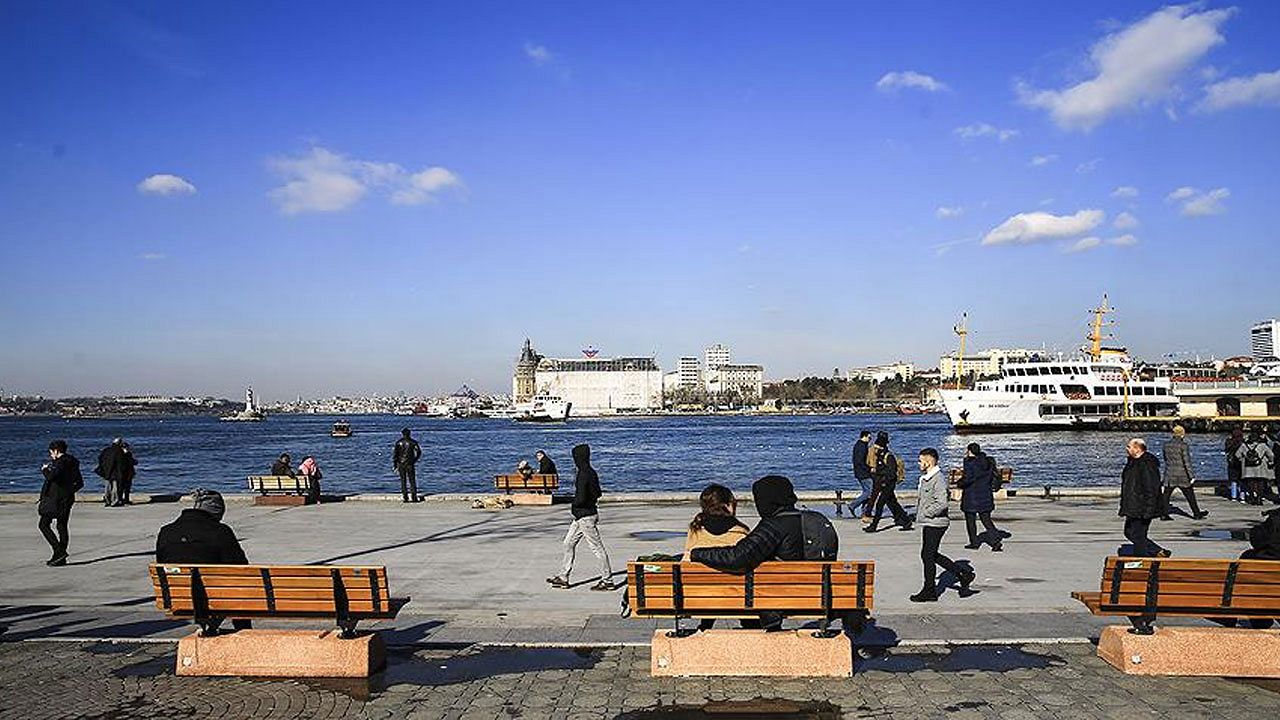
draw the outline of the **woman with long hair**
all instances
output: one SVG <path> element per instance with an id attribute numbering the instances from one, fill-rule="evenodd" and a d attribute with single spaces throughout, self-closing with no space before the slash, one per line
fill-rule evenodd
<path id="1" fill-rule="evenodd" d="M 685 545 L 685 553 L 700 547 L 718 547 L 734 545 L 748 534 L 748 527 L 736 518 L 736 500 L 731 490 L 723 485 L 711 483 L 700 494 L 700 511 L 690 523 Z"/>

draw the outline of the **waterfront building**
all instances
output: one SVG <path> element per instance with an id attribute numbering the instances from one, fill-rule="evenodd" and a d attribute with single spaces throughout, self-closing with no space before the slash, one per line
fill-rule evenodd
<path id="1" fill-rule="evenodd" d="M 730 364 L 731 360 L 730 347 L 717 343 L 706 348 L 704 353 L 705 359 L 705 367 L 708 372 L 720 366 Z"/>
<path id="2" fill-rule="evenodd" d="M 685 356 L 679 358 L 677 371 L 678 375 L 678 387 L 685 389 L 695 389 L 701 386 L 702 382 L 702 377 L 701 368 L 699 360 L 696 356 Z"/>
<path id="3" fill-rule="evenodd" d="M 529 402 L 536 392 L 535 376 L 538 363 L 542 358 L 532 350 L 530 339 L 526 338 L 521 354 L 517 363 L 513 380 L 513 403 Z"/>
<path id="4" fill-rule="evenodd" d="M 993 348 L 970 355 L 966 354 L 961 360 L 956 353 L 945 355 L 939 358 L 939 370 L 942 378 L 953 378 L 958 375 L 962 376 L 973 375 L 979 377 L 998 376 L 1005 364 L 1013 362 L 1026 362 L 1039 354 L 1032 351 L 1023 349 L 1007 349 Z"/>
<path id="5" fill-rule="evenodd" d="M 573 417 L 651 411 L 662 408 L 663 374 L 654 357 L 609 357 L 590 356 L 579 358 L 552 358 L 540 356 L 527 340 L 513 381 L 518 399 L 523 391 L 528 393 L 526 400 L 536 395 L 556 397 L 570 404 Z"/>
<path id="6" fill-rule="evenodd" d="M 1251 354 L 1254 359 L 1259 361 L 1275 359 L 1280 349 L 1280 319 L 1271 319 L 1257 323 L 1252 327 L 1250 336 Z"/>
<path id="7" fill-rule="evenodd" d="M 915 363 L 900 361 L 882 365 L 875 365 L 851 369 L 847 373 L 847 378 L 851 380 L 859 380 L 880 383 L 899 377 L 904 381 L 910 380 L 915 374 Z"/>
<path id="8" fill-rule="evenodd" d="M 726 394 L 735 393 L 745 402 L 759 401 L 763 393 L 763 366 L 752 364 L 742 364 L 722 363 L 713 368 L 709 368 L 706 374 L 706 387 L 708 395 L 713 398 Z"/>

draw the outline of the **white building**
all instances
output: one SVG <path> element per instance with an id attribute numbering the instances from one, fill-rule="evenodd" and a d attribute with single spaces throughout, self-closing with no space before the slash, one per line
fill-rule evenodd
<path id="1" fill-rule="evenodd" d="M 700 387 L 702 383 L 702 375 L 699 360 L 696 356 L 685 356 L 678 359 L 678 387 L 686 389 L 692 389 Z"/>
<path id="2" fill-rule="evenodd" d="M 1251 329 L 1251 353 L 1253 358 L 1260 361 L 1275 358 L 1280 347 L 1280 319 L 1271 319 L 1255 324 Z"/>
<path id="3" fill-rule="evenodd" d="M 860 380 L 881 383 L 899 377 L 904 381 L 909 380 L 915 375 L 915 367 L 913 363 L 898 361 L 890 364 L 868 366 L 848 370 L 847 377 L 851 380 Z"/>
<path id="4" fill-rule="evenodd" d="M 1009 362 L 1024 362 L 1037 354 L 1029 350 L 992 348 L 984 351 L 965 355 L 961 361 L 955 353 L 939 357 L 939 371 L 943 379 L 955 378 L 957 374 L 962 376 L 973 374 L 979 377 L 998 375 L 1004 365 Z"/>
<path id="5" fill-rule="evenodd" d="M 713 368 L 709 368 L 706 374 L 706 392 L 713 398 L 723 393 L 736 392 L 744 402 L 757 402 L 762 398 L 764 366 L 759 365 L 722 363 Z"/>
<path id="6" fill-rule="evenodd" d="M 719 366 L 729 364 L 731 360 L 730 347 L 718 343 L 705 349 L 705 361 L 704 365 L 708 372 Z"/>
<path id="7" fill-rule="evenodd" d="M 615 358 L 580 358 L 572 359 L 540 358 L 534 374 L 534 383 L 538 393 L 560 397 L 571 404 L 571 416 L 607 415 L 625 412 L 639 412 L 660 409 L 662 405 L 663 373 L 653 357 L 619 357 Z"/>

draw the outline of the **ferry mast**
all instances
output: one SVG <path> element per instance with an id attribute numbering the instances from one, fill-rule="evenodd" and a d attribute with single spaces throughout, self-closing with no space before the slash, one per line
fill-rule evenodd
<path id="1" fill-rule="evenodd" d="M 1105 292 L 1100 306 L 1092 310 L 1093 316 L 1090 333 L 1087 337 L 1091 344 L 1086 350 L 1092 359 L 1099 360 L 1102 355 L 1102 341 L 1112 337 L 1109 333 L 1103 334 L 1104 327 L 1109 327 L 1112 323 L 1105 320 L 1105 316 L 1116 311 L 1109 305 L 1108 297 Z"/>
<path id="2" fill-rule="evenodd" d="M 956 389 L 960 389 L 962 385 L 963 369 L 963 363 L 965 352 L 965 345 L 968 332 L 967 327 L 967 312 L 962 314 L 962 319 L 957 325 L 953 326 L 953 331 L 959 338 L 958 361 L 956 365 Z"/>

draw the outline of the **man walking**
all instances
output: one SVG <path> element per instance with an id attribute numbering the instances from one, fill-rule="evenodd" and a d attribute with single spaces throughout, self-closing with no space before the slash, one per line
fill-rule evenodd
<path id="1" fill-rule="evenodd" d="M 40 531 L 52 549 L 52 557 L 45 563 L 50 566 L 64 566 L 68 557 L 69 535 L 68 524 L 76 492 L 84 486 L 78 460 L 67 452 L 67 443 L 62 440 L 55 440 L 49 444 L 50 461 L 41 467 L 44 479 L 38 504 L 39 526 Z M 56 520 L 58 528 L 55 536 L 51 526 Z"/>
<path id="2" fill-rule="evenodd" d="M 877 434 L 875 442 L 868 454 L 868 464 L 874 479 L 874 493 L 876 497 L 871 522 L 863 528 L 864 532 L 875 532 L 885 507 L 888 506 L 893 516 L 895 525 L 899 525 L 900 531 L 909 531 L 912 526 L 909 516 L 896 497 L 895 490 L 896 486 L 903 478 L 904 469 L 899 458 L 888 449 L 889 439 L 888 433 L 882 431 Z"/>
<path id="3" fill-rule="evenodd" d="M 1122 473 L 1122 480 L 1119 515 L 1125 517 L 1124 535 L 1131 543 L 1133 556 L 1144 557 L 1169 557 L 1171 553 L 1148 538 L 1151 520 L 1164 514 L 1164 508 L 1159 461 L 1148 452 L 1146 442 L 1140 438 L 1133 438 L 1126 444 L 1128 459 Z"/>
<path id="4" fill-rule="evenodd" d="M 909 597 L 912 602 L 933 602 L 937 600 L 936 573 L 939 565 L 957 577 L 961 585 L 960 595 L 967 598 L 971 593 L 970 586 L 976 576 L 973 570 L 960 566 L 939 551 L 941 541 L 949 525 L 949 491 L 947 479 L 938 467 L 939 456 L 934 448 L 924 448 L 919 455 L 919 466 L 922 473 L 919 477 L 917 511 L 916 519 L 922 530 L 921 556 L 924 580 L 921 591 Z"/>
<path id="5" fill-rule="evenodd" d="M 850 517 L 856 517 L 860 507 L 862 522 L 864 526 L 871 522 L 871 510 L 874 504 L 873 488 L 874 484 L 870 467 L 868 463 L 868 453 L 870 449 L 871 432 L 865 429 L 860 432 L 859 439 L 855 442 L 852 452 L 852 466 L 855 479 L 861 487 L 861 493 L 858 498 L 849 505 Z"/>
<path id="6" fill-rule="evenodd" d="M 401 486 L 403 502 L 407 503 L 411 502 L 416 503 L 420 500 L 416 484 L 416 463 L 421 457 L 422 452 L 419 443 L 412 438 L 410 429 L 404 428 L 402 432 L 402 436 L 395 444 L 393 450 L 393 466 L 398 472 Z"/>
<path id="7" fill-rule="evenodd" d="M 561 573 L 546 580 L 555 588 L 566 589 L 570 587 L 569 577 L 574 563 L 577 545 L 584 539 L 600 563 L 600 580 L 589 589 L 596 591 L 610 591 L 616 589 L 611 579 L 612 573 L 610 562 L 599 532 L 597 503 L 602 493 L 597 473 L 590 464 L 590 448 L 586 443 L 573 447 L 572 455 L 577 471 L 574 496 L 571 508 L 573 519 L 563 541 L 563 560 Z"/>
<path id="8" fill-rule="evenodd" d="M 1201 519 L 1208 516 L 1209 512 L 1202 512 L 1198 505 L 1193 488 L 1195 480 L 1188 445 L 1185 439 L 1186 429 L 1180 425 L 1175 425 L 1172 430 L 1173 435 L 1165 444 L 1162 449 L 1164 461 L 1164 484 L 1162 521 L 1171 520 L 1171 497 L 1175 489 L 1180 489 L 1186 499 L 1194 519 Z"/>
<path id="9" fill-rule="evenodd" d="M 93 472 L 103 478 L 105 485 L 103 502 L 106 507 L 117 507 L 126 504 L 125 500 L 127 496 L 126 485 L 131 478 L 135 462 L 132 454 L 128 449 L 122 438 L 118 437 L 99 453 L 97 466 Z"/>

